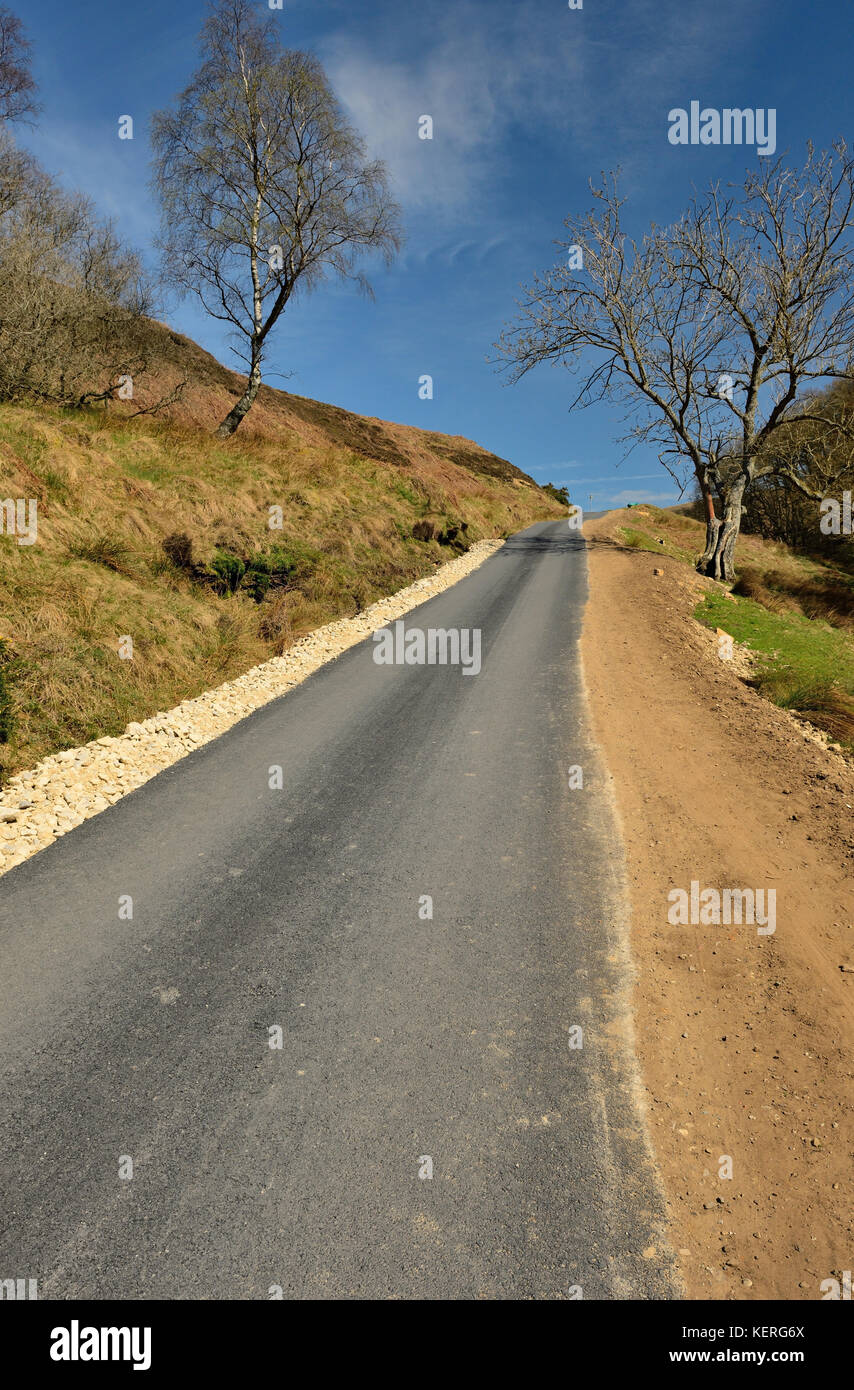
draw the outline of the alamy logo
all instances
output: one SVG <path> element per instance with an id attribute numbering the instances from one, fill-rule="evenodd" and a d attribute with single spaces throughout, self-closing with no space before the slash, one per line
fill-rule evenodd
<path id="1" fill-rule="evenodd" d="M 79 1320 L 71 1320 L 70 1327 L 56 1327 L 52 1329 L 50 1355 L 54 1361 L 133 1361 L 133 1370 L 148 1370 L 151 1365 L 151 1328 L 108 1327 L 80 1326 Z"/>
<path id="2" fill-rule="evenodd" d="M 376 664 L 415 665 L 462 665 L 464 675 L 477 675 L 481 668 L 481 631 L 477 629 L 406 629 L 403 619 L 394 623 L 394 630 L 387 628 L 372 633 L 374 644 L 373 659 Z"/>
<path id="3" fill-rule="evenodd" d="M 37 539 L 37 499 L 16 499 L 8 498 L 0 502 L 0 531 L 16 538 L 19 546 L 34 544 Z"/>
<path id="4" fill-rule="evenodd" d="M 852 1274 L 849 1269 L 842 1272 L 841 1282 L 835 1278 L 824 1279 L 820 1285 L 823 1300 L 840 1301 L 852 1301 Z"/>
<path id="5" fill-rule="evenodd" d="M 820 504 L 820 530 L 822 534 L 837 536 L 841 534 L 852 535 L 852 494 L 850 489 L 842 492 L 841 502 L 834 498 L 823 498 Z"/>
<path id="6" fill-rule="evenodd" d="M 690 892 L 679 888 L 672 889 L 668 894 L 668 901 L 671 905 L 668 912 L 668 923 L 672 925 L 756 925 L 758 935 L 773 935 L 776 930 L 776 889 L 767 889 L 767 911 L 766 908 L 766 890 L 705 888 L 701 891 L 699 881 L 691 881 Z"/>
<path id="7" fill-rule="evenodd" d="M 14 1301 L 37 1300 L 38 1296 L 37 1285 L 37 1279 L 33 1278 L 10 1278 L 0 1280 L 0 1299 Z"/>
<path id="8" fill-rule="evenodd" d="M 725 108 L 721 110 L 700 107 L 700 101 L 691 101 L 689 109 L 673 108 L 668 113 L 668 141 L 674 145 L 756 145 L 758 155 L 772 156 L 776 149 L 776 109 L 753 109 Z"/>

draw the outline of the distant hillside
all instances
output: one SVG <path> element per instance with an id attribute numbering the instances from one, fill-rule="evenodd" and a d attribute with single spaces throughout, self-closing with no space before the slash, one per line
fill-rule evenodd
<path id="1" fill-rule="evenodd" d="M 263 385 L 253 408 L 240 427 L 239 435 L 266 438 L 296 437 L 310 445 L 331 444 L 377 460 L 405 467 L 432 460 L 445 460 L 478 474 L 534 482 L 515 465 L 461 436 L 449 436 L 369 417 Z M 183 384 L 178 402 L 158 412 L 159 416 L 213 430 L 241 392 L 245 381 L 193 341 L 160 323 L 149 320 L 151 369 L 136 385 L 133 407 L 148 407 L 167 397 Z M 121 402 L 111 408 L 121 410 Z"/>
<path id="2" fill-rule="evenodd" d="M 241 429 L 227 442 L 210 434 L 238 389 L 237 378 L 191 341 L 156 324 L 156 369 L 136 387 L 134 407 L 151 404 L 186 379 L 181 399 L 162 414 L 128 417 L 126 404 L 74 412 L 25 403 L 0 405 L 0 498 L 38 500 L 38 540 L 30 546 L 0 534 L 0 736 L 5 725 L 3 685 L 14 731 L 0 747 L 0 778 L 51 751 L 119 731 L 129 721 L 172 706 L 280 652 L 305 631 L 357 610 L 420 577 L 476 540 L 513 533 L 539 519 L 560 516 L 564 510 L 515 466 L 468 441 L 369 418 L 265 387 Z M 133 660 L 120 660 L 117 646 L 124 635 L 133 637 Z"/>

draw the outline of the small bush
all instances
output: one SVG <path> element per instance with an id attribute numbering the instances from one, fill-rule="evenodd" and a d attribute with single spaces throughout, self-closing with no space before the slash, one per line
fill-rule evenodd
<path id="1" fill-rule="evenodd" d="M 246 565 L 240 558 L 226 551 L 218 551 L 212 559 L 210 568 L 218 579 L 220 585 L 219 592 L 233 594 L 237 592 L 246 571 Z"/>
<path id="2" fill-rule="evenodd" d="M 295 563 L 287 552 L 280 546 L 272 546 L 269 552 L 253 555 L 247 563 L 243 587 L 259 604 L 271 589 L 280 589 L 286 587 L 295 571 Z"/>
<path id="3" fill-rule="evenodd" d="M 436 537 L 440 545 L 447 546 L 460 553 L 464 553 L 469 547 L 469 543 L 466 534 L 468 530 L 468 524 L 464 522 L 459 523 L 451 521 Z"/>
<path id="4" fill-rule="evenodd" d="M 252 559 L 247 568 L 244 583 L 244 587 L 256 603 L 261 603 L 272 585 L 272 569 L 270 561 L 264 555 Z"/>
<path id="5" fill-rule="evenodd" d="M 174 532 L 164 538 L 162 542 L 162 546 L 167 558 L 177 569 L 190 570 L 194 568 L 193 543 L 190 537 L 184 532 Z"/>
<path id="6" fill-rule="evenodd" d="M 559 503 L 568 507 L 570 503 L 568 488 L 565 486 L 556 486 L 550 483 L 543 484 L 543 491 L 553 498 Z"/>

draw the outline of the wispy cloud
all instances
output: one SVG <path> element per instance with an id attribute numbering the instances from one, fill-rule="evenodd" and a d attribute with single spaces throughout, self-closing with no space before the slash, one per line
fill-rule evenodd
<path id="1" fill-rule="evenodd" d="M 577 25 L 548 26 L 552 44 L 543 43 L 543 23 L 532 25 L 536 12 L 527 4 L 497 19 L 491 8 L 462 3 L 433 25 L 433 43 L 407 47 L 407 58 L 383 58 L 365 43 L 354 43 L 351 33 L 334 36 L 321 46 L 334 85 L 373 152 L 389 163 L 399 194 L 409 206 L 459 209 L 479 196 L 483 183 L 501 159 L 501 149 L 515 124 L 532 120 L 569 127 L 571 116 L 569 94 L 582 75 L 584 36 Z M 418 122 L 422 115 L 433 117 L 433 140 L 419 139 Z"/>
<path id="2" fill-rule="evenodd" d="M 510 140 L 564 141 L 566 151 L 599 147 L 604 128 L 614 153 L 631 148 L 650 133 L 650 122 L 639 120 L 639 111 L 660 100 L 660 82 L 683 73 L 686 80 L 698 81 L 713 51 L 731 44 L 757 16 L 746 16 L 739 0 L 720 0 L 714 12 L 700 7 L 663 12 L 660 0 L 639 0 L 609 19 L 606 33 L 594 13 L 526 2 L 503 9 L 461 1 L 439 18 L 419 16 L 417 43 L 405 21 L 396 21 L 386 54 L 346 28 L 319 45 L 334 85 L 373 152 L 388 163 L 400 197 L 410 207 L 457 214 L 478 201 L 488 180 L 500 176 Z M 418 120 L 426 114 L 434 120 L 434 139 L 418 139 Z M 666 110 L 662 106 L 661 139 L 666 137 Z"/>

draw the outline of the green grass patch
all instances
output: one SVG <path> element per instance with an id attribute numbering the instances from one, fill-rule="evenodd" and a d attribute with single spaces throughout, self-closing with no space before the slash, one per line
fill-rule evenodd
<path id="1" fill-rule="evenodd" d="M 752 599 L 740 598 L 730 601 L 715 593 L 706 595 L 693 614 L 706 627 L 723 629 L 758 655 L 755 683 L 760 692 L 780 706 L 797 712 L 830 734 L 848 748 L 854 747 L 854 637 L 826 623 L 795 614 L 771 612 Z"/>

